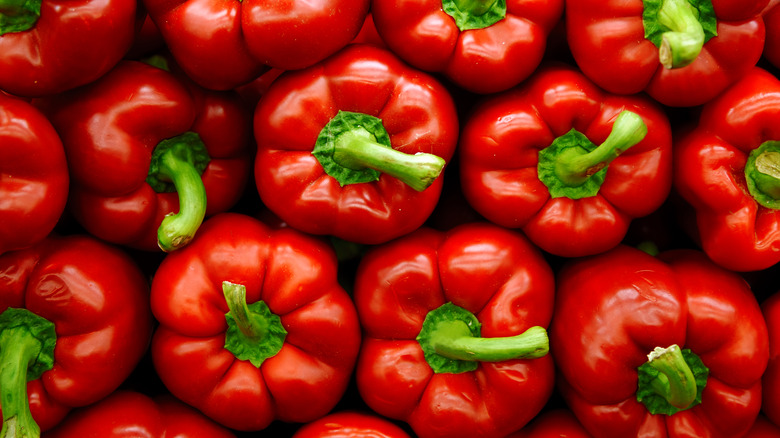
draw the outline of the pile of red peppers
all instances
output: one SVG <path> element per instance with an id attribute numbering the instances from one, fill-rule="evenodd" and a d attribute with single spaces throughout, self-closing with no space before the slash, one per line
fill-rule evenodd
<path id="1" fill-rule="evenodd" d="M 398 438 L 763 438 L 780 434 L 780 0 L 292 0 L 272 2 L 194 0 L 0 0 L 0 438 L 114 438 L 371 437 Z"/>

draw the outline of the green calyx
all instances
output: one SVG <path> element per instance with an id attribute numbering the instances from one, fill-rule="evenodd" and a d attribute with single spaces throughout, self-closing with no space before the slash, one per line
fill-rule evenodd
<path id="1" fill-rule="evenodd" d="M 546 330 L 542 327 L 535 326 L 518 335 L 498 338 L 481 338 L 481 325 L 474 314 L 452 303 L 447 303 L 431 311 L 427 314 L 417 340 L 423 351 L 425 359 L 435 373 L 460 373 L 477 370 L 479 362 L 498 362 L 516 359 L 530 359 L 542 357 L 549 352 L 549 342 Z"/>
<path id="2" fill-rule="evenodd" d="M 780 141 L 768 141 L 751 151 L 745 166 L 745 177 L 748 190 L 757 203 L 767 208 L 774 209 L 780 209 Z"/>
<path id="3" fill-rule="evenodd" d="M 260 301 L 250 304 L 246 303 L 246 286 L 225 281 L 222 285 L 223 291 L 229 310 L 225 315 L 228 328 L 226 332 L 224 348 L 231 352 L 238 360 L 247 360 L 258 369 L 265 360 L 277 354 L 283 346 L 287 333 L 282 324 L 279 316 L 272 313 L 265 302 Z"/>
<path id="4" fill-rule="evenodd" d="M 32 29 L 35 25 L 40 16 L 41 10 L 41 0 L 0 0 L 0 36 L 8 33 L 23 32 Z"/>
<path id="5" fill-rule="evenodd" d="M 651 414 L 659 414 L 672 415 L 683 410 L 689 409 L 701 403 L 703 389 L 706 385 L 709 371 L 698 356 L 687 349 L 681 349 L 676 345 L 672 345 L 666 348 L 656 347 L 648 356 L 648 361 L 638 367 L 638 386 L 636 395 L 639 402 L 643 403 Z"/>
<path id="6" fill-rule="evenodd" d="M 2 406 L 3 424 L 0 437 L 28 438 L 40 436 L 40 428 L 34 420 L 30 411 L 27 390 L 27 382 L 40 378 L 44 372 L 52 369 L 54 362 L 54 350 L 56 343 L 55 327 L 53 323 L 25 309 L 17 308 L 7 308 L 0 316 L 0 405 Z"/>
<path id="7" fill-rule="evenodd" d="M 396 178 L 418 191 L 424 191 L 440 175 L 446 163 L 442 158 L 428 153 L 407 154 L 396 150 L 391 147 L 389 136 L 380 119 L 365 114 L 343 111 L 339 111 L 320 132 L 312 152 L 322 166 L 326 173 L 337 180 L 341 186 L 352 184 L 372 182 L 379 179 L 380 174 L 384 173 Z"/>
<path id="8" fill-rule="evenodd" d="M 505 18 L 507 10 L 506 0 L 442 0 L 442 10 L 453 18 L 456 24 L 461 31 L 486 28 Z"/>
<path id="9" fill-rule="evenodd" d="M 645 32 L 645 38 L 649 40 L 659 48 L 659 61 L 665 68 L 676 68 L 685 67 L 695 60 L 708 40 L 717 35 L 717 20 L 711 0 L 644 0 L 643 21 Z"/>
<path id="10" fill-rule="evenodd" d="M 154 149 L 146 182 L 158 193 L 177 192 L 179 199 L 179 212 L 166 215 L 158 229 L 158 245 L 164 252 L 171 252 L 184 246 L 191 241 L 204 219 L 206 210 L 206 192 L 201 177 L 209 163 L 210 158 L 204 144 L 196 132 L 188 132 L 179 136 L 161 141 Z"/>
<path id="11" fill-rule="evenodd" d="M 571 199 L 579 199 L 595 196 L 603 183 L 606 175 L 608 164 L 629 148 L 640 142 L 647 133 L 647 127 L 640 116 L 630 111 L 625 110 L 620 113 L 615 120 L 610 134 L 602 144 L 597 146 L 581 133 L 574 129 L 555 139 L 551 145 L 540 151 L 537 169 L 539 178 L 547 187 L 552 198 L 567 197 Z"/>

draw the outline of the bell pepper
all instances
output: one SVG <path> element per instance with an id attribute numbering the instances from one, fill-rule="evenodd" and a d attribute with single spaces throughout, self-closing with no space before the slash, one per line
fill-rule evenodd
<path id="1" fill-rule="evenodd" d="M 753 426 L 750 430 L 743 438 L 775 438 L 780 436 L 780 427 L 769 421 L 766 417 L 760 415 L 756 421 Z"/>
<path id="2" fill-rule="evenodd" d="M 627 94 L 645 92 L 662 104 L 674 107 L 690 107 L 703 104 L 716 96 L 749 71 L 760 60 L 765 40 L 765 26 L 760 13 L 769 0 L 631 0 L 605 3 L 601 0 L 566 0 L 565 18 L 569 47 L 575 61 L 584 73 L 599 86 L 612 93 Z"/>
<path id="3" fill-rule="evenodd" d="M 362 411 L 350 410 L 335 412 L 304 425 L 293 434 L 291 438 L 348 438 L 359 437 L 382 438 L 410 438 L 409 434 L 403 429 L 394 423 L 376 414 Z"/>
<path id="4" fill-rule="evenodd" d="M 463 194 L 474 209 L 491 222 L 510 228 L 519 228 L 544 251 L 560 256 L 574 257 L 599 253 L 616 246 L 625 236 L 632 219 L 648 215 L 661 206 L 668 196 L 672 182 L 672 140 L 670 123 L 662 107 L 644 96 L 622 96 L 604 92 L 574 68 L 557 64 L 543 67 L 523 85 L 483 100 L 472 111 L 465 123 L 459 141 L 460 176 Z"/>
<path id="5" fill-rule="evenodd" d="M 694 249 L 669 250 L 654 256 L 634 247 L 619 246 L 609 252 L 571 261 L 558 270 L 555 311 L 549 334 L 558 374 L 558 391 L 577 418 L 594 437 L 738 437 L 744 435 L 754 423 L 761 407 L 762 377 L 768 362 L 768 331 L 758 302 L 749 285 L 739 274 L 716 265 L 702 252 Z"/>
<path id="6" fill-rule="evenodd" d="M 506 438 L 593 438 L 584 428 L 570 410 L 563 408 L 552 408 L 544 411 L 527 425 L 518 431 L 507 436 Z"/>
<path id="7" fill-rule="evenodd" d="M 769 363 L 766 371 L 763 377 L 763 393 L 762 412 L 776 425 L 780 426 L 780 293 L 775 293 L 761 303 L 761 308 L 767 324 L 769 336 Z"/>
<path id="8" fill-rule="evenodd" d="M 772 167 L 780 155 L 780 84 L 780 80 L 757 66 L 740 81 L 703 107 L 696 125 L 675 138 L 674 151 L 674 182 L 676 190 L 692 208 L 696 224 L 694 237 L 712 260 L 728 269 L 739 271 L 755 271 L 767 268 L 780 261 L 780 253 L 776 250 L 780 242 L 780 175 Z"/>
<path id="9" fill-rule="evenodd" d="M 471 92 L 484 94 L 502 91 L 520 83 L 534 72 L 544 56 L 549 34 L 563 16 L 564 0 L 426 0 L 409 1 L 405 0 L 374 0 L 371 9 L 378 33 L 392 51 L 407 62 L 421 70 L 442 74 L 456 85 Z"/>
<path id="10" fill-rule="evenodd" d="M 0 201 L 0 250 L 0 254 L 29 246 L 44 239 L 56 226 L 65 208 L 68 194 L 69 176 L 63 145 L 57 133 L 47 118 L 33 106 L 25 101 L 0 92 Z"/>
<path id="11" fill-rule="evenodd" d="M 73 91 L 37 101 L 61 136 L 68 159 L 72 186 L 69 207 L 78 222 L 90 233 L 109 242 L 148 251 L 173 251 L 188 243 L 205 217 L 230 209 L 243 194 L 251 171 L 251 117 L 238 94 L 205 90 L 171 72 L 137 61 L 124 61 L 97 82 Z"/>
<path id="12" fill-rule="evenodd" d="M 214 420 L 231 429 L 250 431 L 265 429 L 274 421 L 303 423 L 315 420 L 329 413 L 340 400 L 350 380 L 360 345 L 360 329 L 353 301 L 337 281 L 337 262 L 334 250 L 325 241 L 289 228 L 272 229 L 258 220 L 238 213 L 224 213 L 208 219 L 190 245 L 165 256 L 152 282 L 151 301 L 153 314 L 160 324 L 153 337 L 151 352 L 154 367 L 162 382 L 174 396 L 198 409 Z"/>
<path id="13" fill-rule="evenodd" d="M 292 227 L 311 234 L 329 235 L 360 244 L 378 244 L 412 231 L 422 225 L 436 206 L 442 187 L 442 171 L 456 148 L 459 127 L 454 101 L 446 88 L 433 77 L 406 65 L 389 51 L 370 45 L 352 44 L 333 56 L 307 69 L 285 72 L 273 81 L 259 103 L 254 114 L 254 130 L 257 147 L 255 163 L 255 180 L 262 203 Z"/>
<path id="14" fill-rule="evenodd" d="M 546 329 L 552 316 L 554 293 L 553 271 L 539 251 L 520 233 L 483 222 L 474 222 L 443 231 L 423 227 L 410 234 L 369 249 L 357 268 L 353 295 L 363 329 L 363 341 L 356 369 L 357 387 L 363 401 L 378 414 L 408 423 L 418 437 L 501 437 L 521 428 L 539 413 L 552 394 L 554 383 L 554 366 L 550 355 Z"/>
<path id="15" fill-rule="evenodd" d="M 125 438 L 131 436 L 149 438 L 163 438 L 167 437 L 186 438 L 236 438 L 233 432 L 209 419 L 200 412 L 168 395 L 161 395 L 153 398 L 139 392 L 128 390 L 119 390 L 99 402 L 72 412 L 60 425 L 45 434 L 45 438 Z"/>
<path id="16" fill-rule="evenodd" d="M 214 2 L 207 0 L 143 0 L 149 15 L 158 27 L 169 50 L 188 76 L 206 88 L 228 90 L 252 81 L 268 67 L 290 70 L 305 68 L 331 55 L 348 44 L 359 32 L 368 12 L 370 0 L 296 0 L 281 2 Z"/>
<path id="17" fill-rule="evenodd" d="M 1 0 L 0 5 L 0 89 L 15 95 L 28 97 L 50 95 L 90 83 L 103 75 L 119 62 L 132 45 L 140 22 L 136 0 L 86 0 L 77 3 L 59 0 Z"/>
<path id="18" fill-rule="evenodd" d="M 771 0 L 763 12 L 763 19 L 765 23 L 766 31 L 766 39 L 763 54 L 764 58 L 770 62 L 775 67 L 780 68 L 780 0 Z"/>
<path id="19" fill-rule="evenodd" d="M 86 235 L 74 235 L 65 237 L 50 237 L 28 248 L 3 254 L 0 258 L 0 277 L 2 281 L 0 300 L 0 406 L 4 423 L 0 436 L 21 438 L 36 437 L 58 424 L 72 408 L 81 407 L 101 400 L 116 390 L 131 373 L 147 350 L 151 338 L 152 320 L 149 305 L 149 285 L 144 274 L 129 256 L 121 250 Z"/>

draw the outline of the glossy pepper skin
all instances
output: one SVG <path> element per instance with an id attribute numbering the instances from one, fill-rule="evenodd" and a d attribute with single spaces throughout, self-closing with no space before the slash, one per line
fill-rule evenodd
<path id="1" fill-rule="evenodd" d="M 8 394 L 14 387 L 6 374 L 12 371 L 9 361 L 14 354 L 22 354 L 33 346 L 27 338 L 7 338 L 10 327 L 5 327 L 0 335 L 0 346 L 3 350 L 0 380 L 3 384 L 2 408 L 6 424 L 9 416 L 16 416 L 18 424 L 28 429 L 29 435 L 11 435 L 35 437 L 34 426 L 27 421 L 23 404 L 29 400 L 29 411 L 40 430 L 46 431 L 59 423 L 71 409 L 97 402 L 112 393 L 128 377 L 147 350 L 151 338 L 152 320 L 149 305 L 149 285 L 143 273 L 130 257 L 116 248 L 84 234 L 64 237 L 50 237 L 29 248 L 0 255 L 0 297 L 0 310 L 48 320 L 56 337 L 45 341 L 46 345 L 53 341 L 53 362 L 39 377 L 26 383 L 26 400 Z M 33 378 L 31 364 L 26 377 Z M 24 391 L 25 380 L 21 380 L 22 395 Z"/>
<path id="2" fill-rule="evenodd" d="M 777 177 L 760 165 L 761 161 L 769 164 L 774 156 L 772 145 L 780 142 L 780 80 L 766 71 L 757 67 L 727 91 L 703 107 L 698 122 L 694 127 L 676 137 L 674 149 L 674 187 L 693 208 L 697 226 L 694 232 L 703 249 L 712 260 L 728 269 L 739 271 L 752 271 L 767 268 L 780 261 L 780 210 L 773 204 L 772 187 L 777 185 Z"/>
<path id="3" fill-rule="evenodd" d="M 360 344 L 360 329 L 354 304 L 336 279 L 337 262 L 334 250 L 325 241 L 288 228 L 272 229 L 253 218 L 235 213 L 224 213 L 207 220 L 193 242 L 181 250 L 168 254 L 159 266 L 152 284 L 152 310 L 160 325 L 152 340 L 152 358 L 159 377 L 174 396 L 204 412 L 209 417 L 229 428 L 248 431 L 264 429 L 274 420 L 302 423 L 312 421 L 327 414 L 341 398 L 350 379 Z M 257 330 L 236 320 L 248 302 L 247 320 L 254 321 L 265 306 L 266 313 L 258 324 L 265 323 L 266 328 Z M 262 351 L 264 357 L 242 356 L 243 339 L 238 332 L 255 341 L 243 351 Z M 241 288 L 230 288 L 230 283 L 245 287 L 244 299 L 231 294 Z"/>
<path id="4" fill-rule="evenodd" d="M 606 3 L 601 0 L 566 0 L 565 19 L 569 46 L 576 63 L 589 78 L 607 91 L 620 94 L 635 94 L 643 91 L 662 104 L 674 107 L 690 107 L 703 104 L 716 96 L 755 66 L 761 56 L 765 38 L 765 26 L 760 14 L 768 0 L 735 1 L 731 0 L 707 0 L 696 3 L 712 4 L 711 20 L 703 26 L 703 31 L 714 31 L 718 35 L 702 34 L 701 38 L 711 37 L 700 45 L 700 52 L 688 55 L 694 60 L 687 65 L 671 68 L 664 66 L 659 55 L 660 41 L 658 46 L 645 36 L 644 13 L 650 0 L 612 1 Z M 677 4 L 690 11 L 688 1 L 662 0 L 661 3 Z M 677 24 L 658 24 L 666 31 Z M 689 23 L 684 21 L 678 29 L 690 29 Z"/>
<path id="5" fill-rule="evenodd" d="M 771 0 L 763 12 L 763 19 L 765 23 L 766 31 L 766 38 L 763 55 L 766 59 L 776 67 L 780 69 L 780 1 L 776 0 Z"/>
<path id="6" fill-rule="evenodd" d="M 565 408 L 556 408 L 543 411 L 530 423 L 518 431 L 507 436 L 506 438 L 593 438 L 579 422 L 572 412 Z"/>
<path id="7" fill-rule="evenodd" d="M 389 48 L 408 63 L 422 70 L 442 74 L 458 86 L 475 93 L 494 93 L 505 90 L 519 83 L 532 74 L 543 58 L 550 32 L 563 16 L 564 0 L 513 0 L 493 2 L 446 0 L 373 0 L 371 8 L 377 30 Z M 486 10 L 486 4 L 502 5 L 504 9 L 492 7 Z M 486 21 L 481 18 L 495 14 L 493 18 Z M 463 24 L 454 17 L 463 17 Z"/>
<path id="8" fill-rule="evenodd" d="M 141 393 L 130 390 L 118 390 L 99 402 L 71 413 L 64 422 L 44 435 L 45 438 L 123 438 L 127 437 L 160 438 L 170 437 L 183 438 L 235 438 L 235 434 L 228 429 L 217 424 L 195 409 L 167 395 L 158 396 L 153 398 Z"/>
<path id="9" fill-rule="evenodd" d="M 434 209 L 442 188 L 441 168 L 453 156 L 458 136 L 458 121 L 455 105 L 447 89 L 431 76 L 410 67 L 388 51 L 371 45 L 353 44 L 319 64 L 303 70 L 286 72 L 273 81 L 256 108 L 254 115 L 254 132 L 258 149 L 255 161 L 255 181 L 260 198 L 267 207 L 292 227 L 315 235 L 332 235 L 348 241 L 367 244 L 381 243 L 412 231 L 421 225 Z M 374 171 L 362 164 L 341 166 L 332 153 L 321 158 L 314 155 L 319 145 L 335 144 L 345 138 L 359 137 L 360 133 L 382 154 L 394 154 L 393 159 L 403 161 L 402 176 L 392 176 L 385 170 L 377 171 L 376 178 L 343 185 L 322 163 L 328 163 L 337 170 L 361 169 L 354 172 L 361 174 Z M 412 188 L 402 177 L 413 174 L 411 184 L 427 182 L 427 188 Z M 373 151 L 362 158 L 369 160 L 376 156 Z M 336 139 L 328 144 L 319 141 L 330 137 Z M 358 120 L 344 122 L 344 115 Z M 428 171 L 435 166 L 439 173 Z"/>
<path id="10" fill-rule="evenodd" d="M 459 141 L 460 175 L 463 194 L 471 206 L 488 220 L 504 227 L 521 229 L 540 248 L 555 255 L 573 257 L 594 254 L 605 251 L 620 243 L 633 219 L 653 213 L 665 200 L 672 184 L 672 142 L 670 122 L 660 106 L 646 97 L 614 95 L 603 91 L 574 68 L 556 64 L 543 67 L 523 85 L 481 101 L 466 119 Z M 546 163 L 554 163 L 562 154 L 544 159 L 541 155 L 553 150 L 565 139 L 571 138 L 577 155 L 569 163 L 584 159 L 586 164 L 570 172 L 573 181 L 560 183 L 541 167 Z M 626 141 L 605 143 L 612 131 L 629 132 Z M 630 126 L 616 123 L 623 110 L 636 114 Z M 587 150 L 579 139 L 570 137 L 572 128 L 592 143 Z M 647 132 L 642 136 L 633 134 L 643 123 Z M 589 159 L 588 155 L 599 154 L 599 150 L 607 152 Z M 632 130 L 627 131 L 617 126 L 629 126 Z"/>
<path id="11" fill-rule="evenodd" d="M 360 411 L 339 411 L 327 415 L 319 419 L 306 424 L 296 431 L 292 438 L 346 438 L 359 437 L 382 438 L 410 438 L 410 435 L 399 426 L 385 418 L 372 413 Z"/>
<path id="12" fill-rule="evenodd" d="M 57 133 L 47 118 L 28 102 L 0 92 L 0 200 L 0 221 L 3 225 L 0 229 L 0 254 L 30 246 L 44 239 L 53 230 L 64 211 L 68 194 L 69 176 L 63 145 Z"/>
<path id="13" fill-rule="evenodd" d="M 381 415 L 407 422 L 418 437 L 489 437 L 504 436 L 522 427 L 541 411 L 553 390 L 554 368 L 549 353 L 526 357 L 509 350 L 507 340 L 547 326 L 552 315 L 554 284 L 552 270 L 536 248 L 519 233 L 483 221 L 457 226 L 446 232 L 426 228 L 371 249 L 362 259 L 357 271 L 353 295 L 364 331 L 363 342 L 356 371 L 357 388 L 368 406 Z M 421 338 L 425 336 L 428 322 L 439 310 L 453 306 L 465 309 L 476 317 L 475 326 L 481 325 L 481 334 L 472 332 L 467 339 L 488 346 L 507 341 L 504 357 L 489 359 L 482 351 L 475 353 L 471 360 L 445 361 L 449 356 L 430 354 Z M 442 369 L 439 360 L 455 367 L 467 364 L 468 368 Z"/>
<path id="14" fill-rule="evenodd" d="M 107 72 L 122 59 L 133 43 L 139 22 L 136 0 L 86 0 L 75 2 L 56 0 L 39 0 L 38 17 L 27 13 L 30 6 L 35 10 L 36 1 L 28 2 L 3 0 L 0 14 L 0 89 L 15 95 L 30 97 L 56 94 L 94 81 Z"/>
<path id="15" fill-rule="evenodd" d="M 251 116 L 237 94 L 205 90 L 167 71 L 136 61 L 124 61 L 99 80 L 86 87 L 36 102 L 49 117 L 62 139 L 68 159 L 72 184 L 69 207 L 80 224 L 90 233 L 109 242 L 149 251 L 171 251 L 186 244 L 196 231 L 203 218 L 231 208 L 242 195 L 251 170 Z M 173 149 L 165 158 L 156 155 L 164 150 L 163 144 Z M 175 161 L 168 166 L 166 158 L 171 158 Z"/>
<path id="16" fill-rule="evenodd" d="M 550 331 L 551 350 L 559 373 L 558 387 L 567 404 L 593 437 L 653 436 L 658 437 L 737 437 L 746 433 L 754 423 L 761 407 L 762 376 L 769 360 L 767 327 L 754 294 L 741 276 L 715 265 L 701 251 L 689 249 L 666 251 L 655 257 L 633 247 L 619 246 L 609 252 L 571 262 L 558 271 L 555 312 Z M 663 385 L 663 377 L 653 378 L 653 370 L 676 384 Z M 678 359 L 682 353 L 685 364 L 666 362 Z"/>
<path id="17" fill-rule="evenodd" d="M 769 335 L 769 363 L 766 371 L 763 377 L 763 394 L 762 411 L 775 425 L 780 426 L 780 294 L 775 293 L 760 304 L 767 324 Z"/>
<path id="18" fill-rule="evenodd" d="M 359 32 L 368 12 L 370 0 L 318 0 L 314 1 L 296 0 L 281 2 L 216 2 L 209 0 L 143 0 L 149 15 L 157 25 L 169 49 L 188 76 L 206 88 L 227 90 L 252 81 L 268 67 L 286 70 L 305 68 L 327 57 L 347 45 Z"/>

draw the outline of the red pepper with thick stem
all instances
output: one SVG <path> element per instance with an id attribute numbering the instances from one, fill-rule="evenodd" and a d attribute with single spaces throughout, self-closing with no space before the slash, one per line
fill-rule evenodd
<path id="1" fill-rule="evenodd" d="M 257 106 L 254 116 L 254 131 L 258 149 L 255 164 L 255 180 L 260 198 L 269 209 L 292 227 L 315 235 L 330 235 L 355 243 L 378 244 L 410 232 L 422 225 L 434 209 L 441 193 L 444 167 L 454 153 L 458 135 L 458 120 L 454 102 L 447 89 L 432 77 L 405 64 L 389 51 L 370 45 L 354 44 L 309 69 L 286 72 L 273 81 Z"/>
<path id="2" fill-rule="evenodd" d="M 305 68 L 328 57 L 348 44 L 359 33 L 368 12 L 370 0 L 295 0 L 280 2 L 248 2 L 236 1 L 214 2 L 210 0 L 143 0 L 149 14 L 158 27 L 175 60 L 191 78 L 206 88 L 228 90 L 252 81 L 268 67 L 289 70 Z"/>
<path id="3" fill-rule="evenodd" d="M 84 406 L 101 400 L 116 390 L 131 373 L 147 350 L 152 330 L 152 319 L 149 307 L 149 285 L 143 273 L 127 254 L 92 237 L 75 235 L 66 237 L 50 237 L 27 249 L 10 252 L 0 256 L 0 395 L 3 420 L 2 437 L 33 438 L 59 423 L 72 408 Z"/>
<path id="4" fill-rule="evenodd" d="M 623 438 L 628 436 L 733 438 L 744 435 L 754 423 L 761 407 L 762 376 L 767 366 L 769 354 L 767 327 L 756 298 L 746 281 L 738 274 L 718 266 L 698 250 L 682 249 L 663 252 L 655 257 L 633 247 L 619 246 L 609 252 L 572 261 L 558 271 L 555 313 L 550 329 L 550 342 L 558 373 L 558 391 L 585 428 L 595 437 Z"/>
<path id="5" fill-rule="evenodd" d="M 664 105 L 675 107 L 690 107 L 703 104 L 716 96 L 747 73 L 760 59 L 764 47 L 765 27 L 760 13 L 769 0 L 638 0 L 620 1 L 588 0 L 566 0 L 565 17 L 569 48 L 577 64 L 588 77 L 607 91 L 620 94 L 635 94 L 643 91 Z"/>
<path id="6" fill-rule="evenodd" d="M 603 252 L 619 244 L 626 234 L 632 219 L 650 214 L 664 203 L 672 183 L 672 142 L 670 122 L 661 107 L 647 97 L 613 95 L 600 89 L 578 71 L 568 66 L 556 65 L 543 68 L 520 87 L 488 98 L 475 107 L 466 121 L 459 142 L 461 187 L 465 198 L 474 209 L 488 220 L 504 227 L 520 229 L 544 251 L 560 256 L 575 257 Z"/>
<path id="7" fill-rule="evenodd" d="M 160 324 L 152 340 L 152 357 L 158 376 L 174 396 L 204 412 L 207 416 L 232 429 L 247 431 L 264 429 L 274 421 L 304 423 L 325 416 L 340 400 L 350 380 L 360 344 L 360 329 L 354 304 L 337 280 L 337 262 L 334 250 L 325 241 L 289 228 L 272 229 L 254 218 L 234 213 L 225 213 L 208 219 L 189 246 L 166 256 L 157 270 L 152 284 L 151 309 Z"/>
<path id="8" fill-rule="evenodd" d="M 763 377 L 763 394 L 762 411 L 775 425 L 780 426 L 780 293 L 775 293 L 761 303 L 763 313 L 767 324 L 769 335 L 769 363 L 766 371 Z"/>
<path id="9" fill-rule="evenodd" d="M 765 70 L 756 67 L 741 80 L 702 108 L 697 124 L 676 137 L 674 148 L 674 184 L 681 197 L 693 207 L 696 221 L 695 238 L 712 260 L 728 269 L 739 271 L 757 271 L 774 265 L 780 261 L 780 191 L 780 175 L 776 167 L 780 159 L 780 81 Z"/>
<path id="10" fill-rule="evenodd" d="M 25 248 L 44 239 L 55 227 L 64 211 L 68 194 L 69 177 L 65 154 L 60 138 L 48 119 L 34 107 L 25 101 L 0 93 L 0 201 L 0 254 L 13 250 Z"/>
<path id="11" fill-rule="evenodd" d="M 238 94 L 206 90 L 165 70 L 136 61 L 124 61 L 97 82 L 70 92 L 38 101 L 61 136 L 68 159 L 72 182 L 69 207 L 80 224 L 90 233 L 109 242 L 150 251 L 172 251 L 186 244 L 196 232 L 204 218 L 231 208 L 243 194 L 251 169 L 251 117 Z"/>
<path id="12" fill-rule="evenodd" d="M 140 19 L 136 0 L 89 0 L 76 2 L 57 0 L 0 0 L 0 89 L 15 95 L 30 97 L 56 94 L 94 81 L 107 72 L 121 60 L 133 44 Z"/>
<path id="13" fill-rule="evenodd" d="M 780 69 L 780 0 L 771 0 L 763 12 L 763 19 L 765 23 L 766 31 L 766 38 L 763 55 L 766 59 L 776 67 Z"/>
<path id="14" fill-rule="evenodd" d="M 171 437 L 182 438 L 235 438 L 235 434 L 228 429 L 217 424 L 195 409 L 167 395 L 158 396 L 153 398 L 138 392 L 126 390 L 119 390 L 104 399 L 94 404 L 72 412 L 59 426 L 44 434 L 44 438 L 124 438 L 128 437 L 161 438 Z"/>
<path id="15" fill-rule="evenodd" d="M 296 431 L 292 438 L 352 438 L 356 437 L 385 438 L 410 438 L 409 434 L 400 427 L 387 419 L 373 413 L 358 411 L 342 411 L 329 414 L 319 419 L 306 424 Z"/>
<path id="16" fill-rule="evenodd" d="M 564 4 L 562 0 L 373 0 L 371 10 L 378 33 L 393 52 L 410 64 L 422 70 L 442 74 L 459 87 L 477 93 L 495 93 L 511 88 L 530 76 L 539 65 L 544 55 L 549 34 L 562 17 Z"/>
<path id="17" fill-rule="evenodd" d="M 469 223 L 444 232 L 423 227 L 410 234 L 370 249 L 358 266 L 353 295 L 365 334 L 356 371 L 357 388 L 367 405 L 381 415 L 407 422 L 418 437 L 493 437 L 504 436 L 522 427 L 540 412 L 552 393 L 554 382 L 554 366 L 548 351 L 546 328 L 551 318 L 554 296 L 554 273 L 539 251 L 520 233 L 487 223 Z"/>

